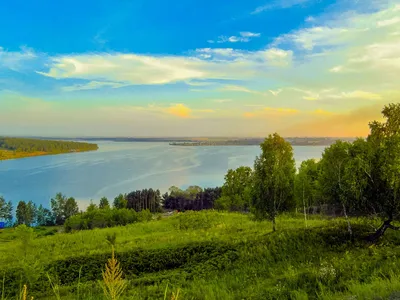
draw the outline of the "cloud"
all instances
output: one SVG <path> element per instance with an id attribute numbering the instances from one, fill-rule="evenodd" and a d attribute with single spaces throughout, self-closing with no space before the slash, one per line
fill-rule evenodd
<path id="1" fill-rule="evenodd" d="M 227 91 L 240 92 L 253 94 L 260 95 L 264 95 L 266 94 L 258 91 L 252 90 L 248 88 L 243 86 L 231 85 L 226 85 L 224 86 L 223 86 L 218 90 L 223 91 Z"/>
<path id="2" fill-rule="evenodd" d="M 188 118 L 192 116 L 192 110 L 183 104 L 177 104 L 175 105 L 170 107 L 165 110 L 170 114 L 183 118 Z"/>
<path id="3" fill-rule="evenodd" d="M 242 115 L 247 118 L 257 118 L 276 117 L 281 117 L 298 114 L 299 110 L 291 108 L 282 108 L 264 107 L 264 108 L 256 110 L 252 112 L 246 112 Z"/>
<path id="4" fill-rule="evenodd" d="M 182 81 L 187 82 L 192 82 L 210 79 L 229 79 L 242 80 L 246 78 L 253 78 L 279 67 L 285 67 L 290 65 L 293 56 L 293 52 L 274 48 L 257 51 L 246 51 L 227 48 L 220 48 L 214 49 L 205 48 L 194 51 L 192 56 L 152 56 L 132 54 L 112 53 L 69 55 L 50 58 L 48 71 L 36 71 L 41 75 L 58 79 L 65 79 L 69 78 L 80 79 L 96 82 L 110 82 L 123 85 L 133 85 L 148 84 L 152 85 L 165 84 Z M 88 88 L 85 86 L 77 86 L 72 88 Z M 261 63 L 264 69 L 258 69 Z M 92 84 L 87 87 L 95 86 Z"/>
<path id="5" fill-rule="evenodd" d="M 216 41 L 212 40 L 208 40 L 208 43 L 225 43 L 229 42 L 230 43 L 244 42 L 248 42 L 253 38 L 260 37 L 261 35 L 261 33 L 246 32 L 240 32 L 238 36 L 219 36 L 217 40 Z"/>
<path id="6" fill-rule="evenodd" d="M 273 2 L 262 6 L 257 7 L 254 11 L 251 12 L 251 14 L 257 14 L 261 13 L 265 11 L 277 9 L 286 9 L 295 6 L 307 3 L 308 2 L 312 0 L 277 0 Z"/>
<path id="7" fill-rule="evenodd" d="M 326 96 L 330 98 L 345 99 L 355 99 L 374 100 L 380 100 L 383 98 L 378 94 L 357 90 L 355 91 L 347 92 L 343 92 L 339 94 L 328 95 Z"/>
<path id="8" fill-rule="evenodd" d="M 21 47 L 21 51 L 8 51 L 0 46 L 0 69 L 3 68 L 9 69 L 15 71 L 19 71 L 25 68 L 24 64 L 29 61 L 30 61 L 34 60 L 37 56 L 33 50 L 29 48 L 25 47 Z"/>
<path id="9" fill-rule="evenodd" d="M 377 26 L 380 27 L 390 26 L 396 24 L 400 22 L 400 17 L 395 17 L 390 19 L 379 21 L 377 22 Z"/>
<path id="10" fill-rule="evenodd" d="M 231 99 L 214 99 L 213 101 L 217 103 L 225 103 L 230 102 L 233 100 Z"/>
<path id="11" fill-rule="evenodd" d="M 368 123 L 373 120 L 381 120 L 380 112 L 381 110 L 381 105 L 374 105 L 371 106 L 360 108 L 347 112 L 339 113 L 330 115 L 318 112 L 317 115 L 321 115 L 318 119 L 310 120 L 282 129 L 282 134 L 289 136 L 297 136 L 307 134 L 307 136 L 322 136 L 345 137 L 365 136 L 368 135 L 369 131 Z"/>
<path id="12" fill-rule="evenodd" d="M 117 88 L 122 87 L 128 85 L 126 84 L 114 82 L 108 82 L 94 81 L 90 81 L 90 82 L 82 84 L 74 84 L 76 85 L 62 87 L 61 90 L 68 92 L 84 90 L 88 90 L 100 88 L 104 87 Z"/>
<path id="13" fill-rule="evenodd" d="M 274 96 L 275 96 L 279 95 L 282 91 L 282 89 L 277 89 L 279 90 L 269 90 L 270 93 Z"/>

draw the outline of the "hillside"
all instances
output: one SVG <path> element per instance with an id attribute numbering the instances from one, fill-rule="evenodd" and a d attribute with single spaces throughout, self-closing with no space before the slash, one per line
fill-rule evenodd
<path id="1" fill-rule="evenodd" d="M 97 284 L 112 249 L 105 239 L 116 233 L 116 254 L 128 282 L 127 288 L 122 299 L 163 299 L 168 284 L 167 298 L 171 300 L 171 293 L 179 291 L 179 299 L 374 299 L 387 299 L 400 293 L 400 235 L 394 231 L 388 232 L 378 245 L 372 246 L 363 241 L 363 237 L 379 225 L 372 220 L 362 219 L 352 219 L 355 240 L 350 241 L 346 229 L 346 222 L 342 219 L 329 220 L 316 216 L 305 225 L 303 216 L 285 215 L 277 219 L 277 232 L 272 232 L 270 222 L 254 222 L 245 214 L 205 211 L 183 213 L 169 217 L 161 217 L 147 223 L 138 223 L 122 227 L 75 232 L 71 234 L 58 233 L 57 228 L 35 229 L 37 237 L 30 241 L 15 229 L 6 229 L 0 233 L 0 274 L 5 274 L 5 294 L 12 296 L 25 282 L 28 286 L 28 294 L 38 299 L 56 299 L 46 276 L 48 272 L 53 284 L 58 285 L 60 299 L 102 299 L 102 288 Z"/>

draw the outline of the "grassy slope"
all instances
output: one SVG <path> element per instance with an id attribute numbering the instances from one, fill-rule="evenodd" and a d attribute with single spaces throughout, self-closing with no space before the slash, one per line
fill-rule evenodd
<path id="1" fill-rule="evenodd" d="M 72 269 L 77 264 L 83 265 L 79 291 L 81 299 L 101 299 L 101 289 L 86 273 L 95 268 L 100 280 L 104 260 L 95 258 L 109 254 L 110 248 L 105 239 L 108 234 L 117 233 L 117 254 L 121 259 L 122 268 L 128 274 L 129 286 L 125 294 L 126 299 L 162 299 L 167 282 L 172 289 L 181 288 L 181 299 L 374 299 L 386 299 L 400 289 L 400 235 L 395 232 L 388 232 L 382 244 L 372 247 L 361 241 L 348 242 L 345 220 L 327 220 L 316 218 L 308 222 L 306 230 L 303 217 L 281 217 L 278 221 L 278 232 L 272 233 L 270 222 L 252 222 L 247 215 L 210 212 L 185 214 L 143 224 L 134 224 L 130 226 L 65 234 L 58 233 L 52 236 L 46 236 L 48 230 L 40 231 L 41 236 L 33 240 L 25 257 L 20 242 L 14 239 L 13 230 L 6 230 L 0 233 L 0 266 L 4 271 L 19 267 L 21 263 L 16 257 L 37 262 L 35 269 L 31 262 L 26 272 L 38 273 L 42 266 L 57 265 L 63 262 Z M 78 274 L 58 268 L 72 278 L 73 282 L 60 287 L 62 299 L 77 299 Z M 186 247 L 200 244 L 211 250 L 209 257 L 182 251 Z M 351 220 L 358 236 L 370 229 L 364 220 Z M 35 299 L 52 299 L 50 291 L 45 292 L 35 291 Z M 173 254 L 182 252 L 185 259 L 179 259 Z M 132 256 L 139 262 L 128 262 Z M 221 243 L 230 250 L 221 250 Z M 139 253 L 146 253 L 143 258 Z"/>

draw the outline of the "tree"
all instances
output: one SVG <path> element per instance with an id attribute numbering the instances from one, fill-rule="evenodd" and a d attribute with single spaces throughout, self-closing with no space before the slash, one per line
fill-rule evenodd
<path id="1" fill-rule="evenodd" d="M 367 142 L 370 146 L 371 167 L 369 171 L 368 182 L 365 195 L 366 197 L 367 208 L 372 207 L 374 211 L 386 219 L 383 224 L 370 239 L 375 240 L 379 238 L 389 228 L 399 230 L 400 227 L 396 227 L 391 224 L 393 220 L 400 220 L 400 123 L 400 103 L 387 105 L 383 108 L 382 113 L 385 120 L 384 122 L 375 121 L 370 123 L 370 133 L 367 138 Z"/>
<path id="2" fill-rule="evenodd" d="M 12 213 L 13 207 L 11 201 L 7 202 L 5 200 L 1 195 L 0 197 L 0 220 L 2 219 L 8 222 L 11 222 L 12 220 Z"/>
<path id="3" fill-rule="evenodd" d="M 79 209 L 78 205 L 76 201 L 73 197 L 69 197 L 71 198 L 68 198 L 65 204 L 64 211 L 64 215 L 65 219 L 68 219 L 70 217 L 79 213 Z"/>
<path id="4" fill-rule="evenodd" d="M 97 205 L 93 203 L 93 200 L 90 200 L 90 203 L 86 210 L 87 213 L 89 213 L 97 210 L 98 209 Z"/>
<path id="5" fill-rule="evenodd" d="M 68 198 L 60 193 L 56 194 L 55 198 L 51 199 L 51 208 L 53 213 L 53 217 L 55 220 L 56 225 L 60 225 L 64 224 L 65 220 L 70 217 L 78 213 L 79 209 L 76 201 L 73 197 Z"/>
<path id="6" fill-rule="evenodd" d="M 233 211 L 244 211 L 248 210 L 251 201 L 252 181 L 253 172 L 251 168 L 242 166 L 234 170 L 230 169 L 225 176 L 225 182 L 222 188 L 221 198 L 216 201 L 216 207 Z"/>
<path id="7" fill-rule="evenodd" d="M 36 224 L 39 226 L 53 226 L 55 223 L 55 219 L 54 221 L 53 215 L 49 209 L 45 208 L 40 204 L 37 210 L 36 220 Z"/>
<path id="8" fill-rule="evenodd" d="M 55 220 L 56 225 L 60 225 L 64 224 L 65 220 L 64 210 L 66 201 L 66 196 L 62 195 L 61 193 L 57 193 L 55 197 L 51 199 L 51 209 L 53 213 L 53 217 Z"/>
<path id="9" fill-rule="evenodd" d="M 36 205 L 31 201 L 30 200 L 27 204 L 25 201 L 20 201 L 18 204 L 16 211 L 17 225 L 24 224 L 29 227 L 35 221 L 36 215 Z"/>
<path id="10" fill-rule="evenodd" d="M 319 191 L 318 186 L 319 166 L 317 162 L 313 159 L 308 159 L 310 160 L 303 161 L 295 178 L 295 185 L 294 194 L 296 202 L 296 207 L 303 207 L 305 221 L 307 227 L 307 207 L 317 204 Z"/>
<path id="11" fill-rule="evenodd" d="M 106 197 L 102 197 L 100 200 L 99 208 L 102 209 L 106 209 L 110 208 L 109 202 L 107 198 Z"/>
<path id="12" fill-rule="evenodd" d="M 19 201 L 19 202 L 16 209 L 16 220 L 18 225 L 25 224 L 26 222 L 26 218 L 25 220 L 26 214 L 26 202 L 24 201 Z"/>
<path id="13" fill-rule="evenodd" d="M 275 218 L 279 212 L 290 209 L 294 207 L 293 198 L 294 177 L 296 172 L 295 163 L 293 156 L 293 150 L 291 144 L 275 133 L 267 138 L 260 146 L 262 151 L 261 155 L 256 158 L 254 165 L 254 185 L 252 199 L 252 209 L 254 214 L 257 219 L 268 219 L 272 221 L 274 232 L 276 229 Z"/>
<path id="14" fill-rule="evenodd" d="M 349 152 L 351 145 L 350 143 L 341 141 L 340 140 L 333 143 L 330 147 L 326 148 L 322 156 L 321 162 L 321 174 L 320 181 L 322 190 L 322 194 L 329 203 L 341 205 L 348 224 L 348 230 L 350 235 L 352 235 L 352 228 L 347 213 L 347 209 L 351 204 L 347 195 L 348 189 L 348 183 L 345 179 L 346 170 L 349 166 L 350 158 Z"/>
<path id="15" fill-rule="evenodd" d="M 118 209 L 122 209 L 127 207 L 127 202 L 126 198 L 123 194 L 119 194 L 114 200 L 113 205 L 114 208 Z"/>

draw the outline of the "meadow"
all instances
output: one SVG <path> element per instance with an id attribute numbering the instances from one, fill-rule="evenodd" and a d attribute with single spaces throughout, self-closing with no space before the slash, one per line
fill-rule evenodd
<path id="1" fill-rule="evenodd" d="M 166 217 L 159 215 L 150 221 L 118 227 L 63 233 L 61 227 L 39 227 L 26 232 L 13 228 L 2 230 L 0 234 L 0 274 L 3 278 L 2 299 L 19 299 L 20 292 L 26 283 L 28 299 L 32 296 L 36 299 L 103 299 L 104 295 L 100 284 L 107 260 L 111 255 L 110 240 L 115 246 L 117 259 L 120 263 L 127 286 L 120 299 L 177 299 L 176 293 L 179 299 L 398 299 L 400 292 L 400 235 L 395 231 L 388 231 L 378 243 L 372 244 L 365 241 L 365 237 L 380 225 L 379 220 L 363 218 L 352 218 L 353 237 L 348 236 L 346 220 L 339 218 L 330 218 L 317 215 L 310 217 L 306 223 L 302 214 L 282 214 L 277 219 L 277 231 L 273 232 L 270 221 L 254 221 L 249 214 L 202 211 L 181 213 Z"/>

